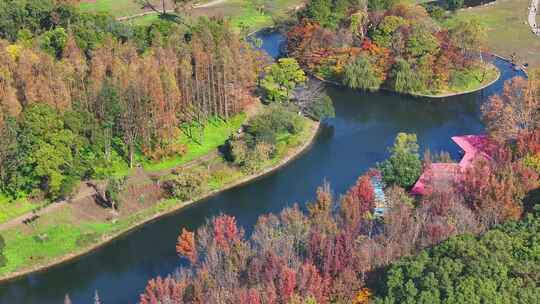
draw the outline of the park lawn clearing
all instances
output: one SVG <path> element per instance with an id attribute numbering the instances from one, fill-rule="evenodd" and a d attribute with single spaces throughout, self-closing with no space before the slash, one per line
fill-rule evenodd
<path id="1" fill-rule="evenodd" d="M 4 252 L 8 263 L 0 269 L 0 276 L 7 277 L 10 273 L 23 271 L 48 264 L 62 261 L 67 255 L 83 253 L 106 240 L 113 238 L 154 217 L 174 211 L 186 206 L 192 202 L 185 202 L 174 199 L 161 199 L 132 212 L 126 212 L 113 220 L 84 220 L 71 208 L 77 208 L 72 205 L 66 205 L 52 212 L 43 215 L 35 221 L 28 225 L 22 224 L 1 232 L 6 242 Z M 244 173 L 241 169 L 227 162 L 222 157 L 216 156 L 214 158 L 196 165 L 195 170 L 208 170 L 210 175 L 205 193 L 192 199 L 195 201 L 211 193 L 232 185 L 249 181 L 255 176 Z M 277 145 L 278 151 L 275 157 L 266 162 L 259 173 L 279 165 L 289 157 L 296 155 L 301 147 L 309 141 L 315 135 L 318 124 L 305 118 L 305 127 L 296 135 L 279 136 Z M 102 208 L 95 204 L 84 208 Z M 110 209 L 102 209 L 102 212 L 108 213 Z"/>
<path id="2" fill-rule="evenodd" d="M 229 18 L 233 27 L 238 31 L 243 30 L 247 30 L 250 32 L 256 31 L 266 27 L 270 27 L 274 25 L 276 19 L 284 19 L 291 11 L 305 3 L 305 0 L 285 0 L 265 1 L 265 5 L 262 11 L 256 8 L 252 2 L 247 0 L 226 0 L 222 2 L 208 7 L 195 8 L 190 12 L 193 17 L 205 16 L 212 17 L 222 17 Z M 83 0 L 80 7 L 83 12 L 108 13 L 117 18 L 137 15 L 151 11 L 142 8 L 132 0 Z M 135 17 L 124 21 L 137 25 L 147 26 L 158 20 L 160 16 L 156 13 Z M 166 5 L 168 9 L 172 8 L 170 3 Z M 154 0 L 157 4 L 161 1 Z M 211 1 L 200 1 L 202 3 Z"/>
<path id="3" fill-rule="evenodd" d="M 142 16 L 126 20 L 125 22 L 132 23 L 133 25 L 142 26 L 148 26 L 157 21 L 160 20 L 160 16 L 157 14 L 149 14 Z"/>
<path id="4" fill-rule="evenodd" d="M 486 71 L 481 67 L 474 69 L 463 71 L 453 71 L 451 76 L 452 80 L 452 85 L 449 89 L 449 92 L 462 92 L 473 91 L 494 81 L 497 80 L 500 75 L 499 70 L 495 66 L 490 64 Z"/>
<path id="5" fill-rule="evenodd" d="M 284 0 L 264 1 L 264 9 L 261 11 L 255 7 L 251 1 L 245 0 L 230 0 L 222 4 L 222 6 L 232 6 L 239 7 L 239 10 L 234 10 L 232 14 L 225 14 L 222 16 L 230 17 L 233 27 L 238 30 L 246 29 L 250 32 L 257 31 L 264 28 L 274 26 L 276 21 L 285 18 L 298 7 L 303 5 L 306 1 L 304 0 Z"/>
<path id="6" fill-rule="evenodd" d="M 151 162 L 144 162 L 143 166 L 146 171 L 153 172 L 173 168 L 194 160 L 215 150 L 226 142 L 232 134 L 238 130 L 242 125 L 246 118 L 246 114 L 239 114 L 225 121 L 213 119 L 208 123 L 204 129 L 202 139 L 200 143 L 185 136 L 181 136 L 180 143 L 185 145 L 187 148 L 187 153 L 184 155 L 161 160 L 161 161 L 155 163 Z"/>
<path id="7" fill-rule="evenodd" d="M 82 0 L 79 6 L 82 12 L 99 13 L 106 13 L 110 14 L 115 17 L 120 17 L 134 15 L 142 13 L 149 11 L 149 9 L 145 9 L 143 8 L 133 0 Z M 152 2 L 158 7 L 156 8 L 161 8 L 161 0 L 154 0 Z M 166 5 L 168 8 L 172 7 L 168 0 Z"/>
<path id="8" fill-rule="evenodd" d="M 108 13 L 113 16 L 118 17 L 127 15 L 131 15 L 143 12 L 143 10 L 135 1 L 131 0 L 83 0 L 80 4 L 80 8 L 82 12 L 101 13 Z"/>
<path id="9" fill-rule="evenodd" d="M 517 62 L 522 63 L 528 63 L 532 67 L 540 68 L 540 39 L 532 33 L 530 28 L 527 23 L 529 0 L 497 0 L 494 4 L 459 10 L 456 14 L 456 18 L 476 18 L 487 27 L 488 41 L 488 49 L 498 55 L 509 58 L 515 52 Z"/>
<path id="10" fill-rule="evenodd" d="M 47 216 L 47 220 L 44 221 L 38 220 L 31 224 L 24 225 L 1 232 L 6 242 L 4 253 L 8 263 L 0 269 L 0 273 L 7 273 L 15 270 L 24 265 L 31 266 L 53 257 L 63 254 L 76 246 L 77 240 L 81 233 L 81 229 L 69 223 L 69 213 L 67 209 L 62 209 Z"/>
<path id="11" fill-rule="evenodd" d="M 23 198 L 12 201 L 4 194 L 0 193 L 0 224 L 8 221 L 30 212 L 44 205 L 43 204 L 33 203 L 28 200 L 29 199 Z"/>

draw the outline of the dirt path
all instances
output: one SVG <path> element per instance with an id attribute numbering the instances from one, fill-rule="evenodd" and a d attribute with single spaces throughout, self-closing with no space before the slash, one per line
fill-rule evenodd
<path id="1" fill-rule="evenodd" d="M 51 212 L 60 208 L 67 204 L 66 200 L 59 202 L 50 204 L 36 212 L 30 212 L 13 219 L 10 220 L 1 224 L 0 225 L 0 231 L 6 230 L 14 227 L 20 224 L 24 221 L 33 217 L 33 216 L 37 216 L 39 217 L 43 215 L 44 214 Z"/>
<path id="2" fill-rule="evenodd" d="M 534 34 L 540 37 L 540 28 L 538 27 L 537 20 L 536 16 L 537 17 L 540 1 L 540 0 L 531 0 L 531 4 L 529 7 L 528 22 Z"/>
<path id="3" fill-rule="evenodd" d="M 6 230 L 14 227 L 22 223 L 26 220 L 36 216 L 40 217 L 45 214 L 49 213 L 53 211 L 61 208 L 69 203 L 68 199 L 52 203 L 34 212 L 29 212 L 18 217 L 12 219 L 4 223 L 0 224 L 0 231 Z M 95 190 L 85 185 L 85 183 L 81 183 L 79 190 L 76 195 L 72 199 L 72 201 L 82 200 L 92 196 L 96 194 Z"/>

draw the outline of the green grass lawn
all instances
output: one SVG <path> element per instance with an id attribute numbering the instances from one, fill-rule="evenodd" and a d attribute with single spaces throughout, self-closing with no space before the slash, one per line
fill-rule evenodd
<path id="1" fill-rule="evenodd" d="M 139 17 L 124 21 L 125 22 L 131 23 L 135 25 L 147 26 L 160 19 L 158 14 L 151 14 L 140 17 Z"/>
<path id="2" fill-rule="evenodd" d="M 457 18 L 478 18 L 488 29 L 488 45 L 490 50 L 501 56 L 509 57 L 515 52 L 517 59 L 521 64 L 527 62 L 533 67 L 540 68 L 540 38 L 536 37 L 531 31 L 527 22 L 528 15 L 527 10 L 530 0 L 498 0 L 492 5 L 460 10 L 457 14 Z"/>
<path id="3" fill-rule="evenodd" d="M 497 69 L 497 68 L 491 65 L 487 70 L 481 67 L 465 71 L 455 71 L 453 74 L 452 86 L 449 89 L 450 92 L 458 92 L 471 91 L 490 83 L 498 77 L 500 72 Z"/>
<path id="4" fill-rule="evenodd" d="M 0 193 L 0 224 L 27 213 L 33 210 L 42 206 L 42 204 L 32 203 L 27 199 L 24 198 L 12 201 L 4 194 Z"/>
<path id="5" fill-rule="evenodd" d="M 85 12 L 91 12 L 108 13 L 116 17 L 128 16 L 138 14 L 148 10 L 143 9 L 142 7 L 133 0 L 82 0 L 80 4 L 80 9 Z M 161 0 L 153 0 L 152 3 L 154 3 L 157 8 L 161 9 Z M 170 0 L 168 0 L 166 4 L 168 9 L 170 8 Z"/>
<path id="6" fill-rule="evenodd" d="M 91 12 L 108 13 L 116 17 L 136 14 L 142 12 L 142 10 L 140 6 L 132 0 L 104 0 L 86 1 L 82 0 L 80 4 L 81 10 L 85 12 Z"/>
<path id="7" fill-rule="evenodd" d="M 210 152 L 216 150 L 219 146 L 223 145 L 226 141 L 235 131 L 239 129 L 246 119 L 246 114 L 239 114 L 227 121 L 213 120 L 205 127 L 203 132 L 202 141 L 199 143 L 183 135 L 179 141 L 187 147 L 187 153 L 184 155 L 162 160 L 156 163 L 147 161 L 143 163 L 144 169 L 150 172 L 173 168 L 191 161 L 209 153 Z"/>
<path id="8" fill-rule="evenodd" d="M 203 15 L 210 16 L 214 16 L 229 17 L 233 26 L 237 29 L 246 28 L 252 31 L 273 25 L 276 18 L 281 18 L 286 16 L 287 12 L 305 1 L 306 0 L 266 0 L 263 13 L 256 9 L 250 1 L 246 0 L 228 0 L 224 2 L 208 8 L 196 9 L 192 12 L 194 16 L 199 16 Z M 94 1 L 83 1 L 80 5 L 81 10 L 88 12 L 94 12 L 109 13 L 116 17 L 120 17 L 133 15 L 141 13 L 145 11 L 132 0 L 96 0 Z M 148 25 L 155 21 L 159 18 L 157 14 L 152 14 L 131 19 L 127 21 L 137 25 Z M 200 1 L 204 3 L 209 1 Z"/>

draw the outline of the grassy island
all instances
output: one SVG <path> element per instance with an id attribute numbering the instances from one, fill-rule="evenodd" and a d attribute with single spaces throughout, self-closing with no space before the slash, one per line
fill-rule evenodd
<path id="1" fill-rule="evenodd" d="M 427 9 L 423 6 L 396 1 L 347 1 L 335 2 L 327 0 L 316 0 L 309 3 L 303 11 L 299 13 L 298 22 L 287 32 L 288 40 L 287 47 L 288 55 L 298 60 L 301 65 L 319 78 L 342 84 L 354 89 L 372 90 L 387 89 L 400 93 L 431 97 L 442 97 L 467 93 L 480 89 L 498 79 L 499 73 L 493 65 L 485 63 L 486 30 L 480 21 L 473 19 L 456 18 L 442 10 Z"/>

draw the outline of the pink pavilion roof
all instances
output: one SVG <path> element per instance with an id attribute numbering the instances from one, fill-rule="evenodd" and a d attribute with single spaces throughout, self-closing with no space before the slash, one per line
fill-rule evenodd
<path id="1" fill-rule="evenodd" d="M 460 171 L 468 168 L 477 157 L 483 157 L 491 160 L 492 151 L 494 151 L 495 145 L 486 135 L 466 135 L 462 136 L 455 136 L 451 139 L 464 151 L 464 155 L 459 163 L 433 163 L 429 169 L 425 170 L 410 192 L 415 195 L 426 195 L 428 184 L 438 189 L 443 189 L 451 186 Z"/>

